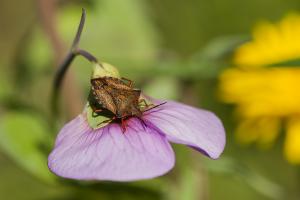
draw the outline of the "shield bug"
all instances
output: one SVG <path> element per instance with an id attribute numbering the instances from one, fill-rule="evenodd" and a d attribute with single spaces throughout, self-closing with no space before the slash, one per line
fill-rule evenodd
<path id="1" fill-rule="evenodd" d="M 126 126 L 125 119 L 132 117 L 136 117 L 140 118 L 144 112 L 158 106 L 149 105 L 145 100 L 140 98 L 141 94 L 141 90 L 132 88 L 132 81 L 124 78 L 118 79 L 120 78 L 109 77 L 105 76 L 103 77 L 95 78 L 91 79 L 91 97 L 92 101 L 90 105 L 92 108 L 94 113 L 98 114 L 102 114 L 108 111 L 111 113 L 111 120 L 120 120 L 123 132 L 126 130 Z"/>

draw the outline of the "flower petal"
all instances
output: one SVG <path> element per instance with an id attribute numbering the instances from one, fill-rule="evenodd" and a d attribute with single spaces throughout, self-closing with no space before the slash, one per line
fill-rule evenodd
<path id="1" fill-rule="evenodd" d="M 285 138 L 284 151 L 285 155 L 288 161 L 293 164 L 300 164 L 300 118 L 298 117 L 294 117 L 290 119 L 288 119 L 287 127 L 286 140 Z"/>
<path id="2" fill-rule="evenodd" d="M 220 120 L 211 112 L 195 108 L 180 103 L 169 101 L 168 102 L 154 109 L 147 111 L 144 115 L 144 119 L 148 124 L 152 124 L 153 127 L 157 127 L 158 131 L 164 133 L 170 141 L 177 143 L 185 144 L 194 148 L 202 152 L 210 157 L 215 159 L 218 158 L 224 149 L 225 143 L 225 133 L 224 128 Z"/>
<path id="3" fill-rule="evenodd" d="M 58 135 L 54 149 L 48 159 L 48 165 L 52 172 L 60 176 L 68 178 L 88 180 L 103 180 L 126 181 L 151 178 L 164 174 L 174 166 L 174 153 L 171 146 L 168 142 L 165 136 L 141 123 L 140 120 L 133 118 L 127 121 L 127 128 L 124 134 L 119 125 L 114 123 L 100 129 L 94 130 L 88 126 L 84 115 L 80 115 L 64 126 Z"/>

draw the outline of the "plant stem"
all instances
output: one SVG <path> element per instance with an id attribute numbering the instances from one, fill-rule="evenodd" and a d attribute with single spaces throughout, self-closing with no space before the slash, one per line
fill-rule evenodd
<path id="1" fill-rule="evenodd" d="M 51 98 L 51 118 L 54 119 L 59 113 L 58 106 L 58 102 L 60 89 L 62 85 L 62 82 L 68 69 L 76 56 L 79 54 L 77 50 L 78 45 L 80 40 L 80 38 L 84 25 L 86 14 L 85 10 L 83 9 L 82 8 L 82 13 L 80 23 L 70 51 L 60 66 L 59 66 L 54 78 L 53 87 Z"/>

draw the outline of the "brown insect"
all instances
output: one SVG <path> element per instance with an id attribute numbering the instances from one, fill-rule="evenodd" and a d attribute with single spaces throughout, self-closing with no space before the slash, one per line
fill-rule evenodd
<path id="1" fill-rule="evenodd" d="M 143 112 L 148 111 L 150 106 L 144 99 L 140 99 L 141 90 L 132 88 L 132 81 L 124 78 L 118 79 L 119 78 L 110 77 L 104 76 L 106 77 L 102 77 L 91 79 L 91 102 L 91 106 L 94 113 L 99 114 L 105 112 L 109 111 L 111 115 L 111 120 L 120 120 L 121 122 L 123 132 L 127 131 L 126 130 L 126 126 L 125 119 L 133 116 L 141 118 Z M 149 109 L 151 109 L 158 106 L 153 106 Z M 145 104 L 142 107 L 141 104 Z M 140 108 L 143 107 L 143 109 Z"/>

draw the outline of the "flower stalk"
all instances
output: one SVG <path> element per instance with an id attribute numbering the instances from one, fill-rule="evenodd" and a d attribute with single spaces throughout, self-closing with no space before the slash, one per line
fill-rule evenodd
<path id="1" fill-rule="evenodd" d="M 62 82 L 69 67 L 75 58 L 76 56 L 80 55 L 87 59 L 88 60 L 93 63 L 98 63 L 98 60 L 92 55 L 88 52 L 84 50 L 79 48 L 79 44 L 81 36 L 85 22 L 86 17 L 86 13 L 85 9 L 82 9 L 82 13 L 79 25 L 74 39 L 70 50 L 66 57 L 56 72 L 53 84 L 53 89 L 51 99 L 51 103 L 52 119 L 55 115 L 56 116 L 59 114 L 58 109 L 58 105 L 59 93 L 62 83 Z"/>

